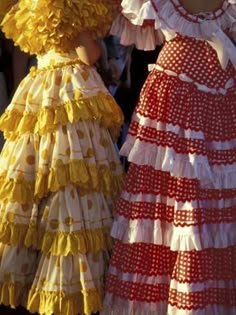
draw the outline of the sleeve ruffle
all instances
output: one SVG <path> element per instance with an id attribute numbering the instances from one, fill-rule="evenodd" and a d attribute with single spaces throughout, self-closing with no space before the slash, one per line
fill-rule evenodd
<path id="1" fill-rule="evenodd" d="M 153 50 L 158 45 L 162 44 L 164 37 L 160 29 L 161 25 L 158 15 L 155 9 L 151 0 L 122 0 L 122 12 L 115 20 L 112 26 L 111 30 L 111 34 L 120 37 L 122 45 L 129 45 L 134 44 L 138 49 L 147 50 Z"/>
<path id="2" fill-rule="evenodd" d="M 109 30 L 115 14 L 117 6 L 117 0 L 47 0 L 47 5 L 44 0 L 33 1 L 31 0 L 21 0 L 6 15 L 2 23 L 3 29 L 7 37 L 13 39 L 16 45 L 20 46 L 23 51 L 33 54 L 40 54 L 53 48 L 57 48 L 57 50 L 66 51 L 73 49 L 73 39 L 81 32 L 89 30 L 94 31 L 97 36 L 104 36 Z"/>
<path id="3" fill-rule="evenodd" d="M 156 45 L 162 43 L 164 36 L 168 40 L 173 38 L 178 33 L 190 37 L 194 37 L 200 39 L 211 39 L 219 28 L 224 31 L 230 31 L 231 37 L 236 38 L 236 25 L 235 21 L 236 15 L 236 0 L 223 0 L 221 9 L 218 10 L 216 18 L 211 20 L 199 21 L 197 16 L 192 15 L 186 12 L 183 8 L 179 7 L 179 1 L 175 0 L 171 1 L 163 0 L 123 0 L 121 4 L 122 8 L 121 13 L 115 20 L 111 29 L 111 33 L 121 38 L 121 44 L 126 45 L 135 44 L 139 49 L 148 50 L 154 49 Z"/>

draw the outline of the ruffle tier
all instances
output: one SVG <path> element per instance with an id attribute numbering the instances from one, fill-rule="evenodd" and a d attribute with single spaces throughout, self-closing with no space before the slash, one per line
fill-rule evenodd
<path id="1" fill-rule="evenodd" d="M 67 315 L 74 314 L 88 314 L 96 313 L 102 309 L 103 283 L 104 272 L 105 272 L 108 259 L 102 251 L 92 254 L 68 256 L 64 257 L 46 256 L 42 255 L 40 259 L 37 271 L 28 298 L 27 308 L 32 312 L 38 312 L 42 314 L 63 314 Z"/>
<path id="2" fill-rule="evenodd" d="M 191 80 L 184 80 L 172 74 L 154 69 L 147 80 L 143 88 L 138 105 L 133 115 L 126 141 L 120 151 L 121 155 L 127 156 L 130 162 L 142 166 L 149 166 L 157 170 L 168 172 L 176 178 L 182 178 L 197 179 L 201 188 L 210 189 L 236 189 L 235 175 L 236 167 L 235 153 L 236 143 L 236 133 L 234 127 L 236 120 L 234 85 L 228 89 L 224 95 L 210 93 L 206 89 L 201 89 Z"/>
<path id="3" fill-rule="evenodd" d="M 210 69 L 216 73 L 224 72 L 219 80 L 207 75 L 203 66 L 204 62 L 200 55 L 195 58 L 195 63 L 186 64 L 177 56 L 187 47 L 186 54 L 192 55 L 199 41 L 176 35 L 176 39 L 169 42 L 173 45 L 169 55 L 167 50 L 168 42 L 164 47 L 153 70 L 149 75 L 143 88 L 129 128 L 127 139 L 121 150 L 121 154 L 128 157 L 130 164 L 123 191 L 116 205 L 116 214 L 111 234 L 116 240 L 106 280 L 106 293 L 104 314 L 175 315 L 203 315 L 234 314 L 236 306 L 235 293 L 236 236 L 235 232 L 236 190 L 236 183 L 234 179 L 236 171 L 235 155 L 236 135 L 234 126 L 236 122 L 234 70 L 230 63 L 226 71 L 221 68 L 214 51 L 206 43 L 200 42 L 209 48 L 208 61 Z M 136 1 L 137 6 L 142 2 Z M 188 42 L 185 47 L 184 40 Z"/>
<path id="4" fill-rule="evenodd" d="M 47 197 L 47 202 L 40 206 L 30 203 L 24 205 L 17 203 L 7 203 L 1 207 L 1 216 L 0 229 L 1 227 L 0 239 L 3 244 L 10 244 L 14 246 L 33 248 L 39 249 L 46 254 L 51 253 L 54 255 L 72 255 L 80 253 L 85 254 L 89 252 L 96 252 L 100 250 L 106 250 L 111 248 L 112 242 L 110 236 L 110 228 L 112 221 L 111 209 L 113 200 L 101 196 L 101 193 L 86 193 L 83 197 L 79 196 L 78 190 L 72 186 L 70 186 L 62 190 Z M 78 211 L 73 210 L 78 208 Z"/>
<path id="5" fill-rule="evenodd" d="M 101 79 L 95 70 L 82 63 L 78 60 L 71 61 L 49 66 L 36 70 L 32 68 L 31 72 L 21 83 L 14 96 L 10 105 L 0 119 L 0 126 L 6 137 L 12 140 L 25 133 L 32 132 L 42 135 L 46 133 L 55 131 L 59 125 L 65 125 L 68 123 L 75 123 L 84 120 L 99 120 L 104 127 L 110 129 L 115 139 L 119 134 L 120 127 L 123 122 L 122 112 L 112 97 L 105 88 Z"/>
<path id="6" fill-rule="evenodd" d="M 175 306 L 167 306 L 167 302 L 158 302 L 160 303 L 152 302 L 146 302 L 128 301 L 124 299 L 116 297 L 116 298 L 111 294 L 107 294 L 105 302 L 106 302 L 106 306 L 105 310 L 100 314 L 105 315 L 132 315 L 135 311 L 135 315 L 195 315 L 202 315 L 217 314 L 221 314 L 234 315 L 236 311 L 236 307 L 230 308 L 226 306 L 211 305 L 204 308 L 205 309 L 191 310 L 187 310 L 179 309 Z"/>
<path id="7" fill-rule="evenodd" d="M 128 244 L 117 242 L 114 249 L 106 282 L 105 314 L 137 314 L 166 314 L 170 315 L 209 314 L 227 314 L 222 311 L 227 311 L 227 313 L 233 315 L 236 307 L 235 298 L 235 288 L 236 284 L 234 276 L 235 264 L 235 245 L 224 250 L 216 249 L 206 249 L 203 251 L 171 251 L 168 247 L 141 243 Z"/>
<path id="8" fill-rule="evenodd" d="M 40 255 L 35 251 L 24 248 L 11 247 L 6 245 L 1 245 L 1 269 L 6 272 L 0 272 L 0 303 L 14 307 L 19 304 L 27 306 L 30 311 L 48 315 L 55 314 L 71 315 L 72 314 L 88 314 L 95 313 L 102 309 L 103 281 L 103 276 L 107 263 L 108 257 L 101 251 L 96 253 L 84 255 L 78 255 L 63 257 Z M 15 263 L 17 258 L 17 264 Z"/>
<path id="9" fill-rule="evenodd" d="M 112 243 L 110 229 L 112 222 L 114 201 L 121 190 L 123 179 L 123 170 L 114 143 L 123 119 L 122 112 L 108 92 L 96 71 L 77 60 L 74 53 L 60 55 L 51 50 L 47 55 L 39 58 L 39 69 L 33 69 L 20 85 L 6 111 L 1 118 L 0 125 L 7 138 L 1 154 L 0 180 L 1 184 L 0 195 L 0 241 L 2 245 L 0 266 L 0 303 L 15 307 L 19 304 L 26 306 L 30 311 L 48 315 L 55 314 L 71 315 L 96 313 L 102 309 L 103 279 Z M 32 257 L 28 260 L 29 252 Z"/>
<path id="10" fill-rule="evenodd" d="M 71 184 L 76 185 L 80 190 L 80 196 L 92 190 L 97 192 L 101 192 L 108 197 L 115 197 L 122 185 L 123 177 L 120 164 L 114 159 L 116 152 L 114 151 L 110 153 L 113 154 L 113 160 L 106 160 L 98 162 L 94 161 L 96 157 L 93 146 L 89 148 L 92 156 L 82 155 L 81 153 L 80 159 L 72 159 L 72 157 L 66 156 L 64 161 L 57 157 L 50 161 L 46 155 L 38 164 L 40 152 L 37 150 L 35 155 L 27 155 L 19 166 L 19 160 L 17 156 L 17 150 L 14 150 L 11 155 L 8 150 L 12 149 L 15 143 L 10 143 L 6 145 L 3 151 L 3 159 L 4 165 L 0 168 L 1 174 L 0 181 L 1 185 L 0 192 L 0 197 L 3 201 L 8 200 L 12 202 L 18 202 L 23 204 L 27 204 L 45 197 L 51 192 L 55 192 Z M 26 141 L 31 142 L 32 151 L 36 142 L 30 140 L 31 137 L 28 136 L 23 138 L 18 142 L 25 148 Z M 105 143 L 111 145 L 111 139 Z M 49 165 L 45 166 L 45 161 L 49 161 Z M 50 137 L 44 137 L 45 142 Z M 45 150 L 49 150 L 48 145 Z M 54 147 L 54 153 L 57 148 Z M 29 160 L 32 162 L 27 164 Z M 42 152 L 47 154 L 47 151 Z M 18 167 L 14 169 L 17 164 Z"/>

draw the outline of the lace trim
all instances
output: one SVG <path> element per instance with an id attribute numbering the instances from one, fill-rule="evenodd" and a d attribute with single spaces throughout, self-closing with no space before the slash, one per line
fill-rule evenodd
<path id="1" fill-rule="evenodd" d="M 212 224 L 233 223 L 235 219 L 236 215 L 236 207 L 232 206 L 225 208 L 192 208 L 191 209 L 192 205 L 188 208 L 176 210 L 174 204 L 171 205 L 169 204 L 158 202 L 139 201 L 139 200 L 132 201 L 120 198 L 116 205 L 116 212 L 121 216 L 128 220 L 153 220 L 151 221 L 159 220 L 171 223 L 173 221 L 176 227 L 183 227 L 197 226 L 207 224 Z"/>
<path id="2" fill-rule="evenodd" d="M 236 307 L 234 288 L 211 288 L 196 292 L 181 292 L 173 288 L 169 288 L 169 284 L 157 283 L 153 284 L 134 282 L 118 278 L 117 275 L 108 274 L 107 281 L 107 291 L 111 294 L 127 301 L 128 300 L 132 304 L 138 302 L 149 303 L 160 303 L 164 301 L 168 301 L 168 304 L 182 310 L 181 314 L 185 314 L 184 311 L 201 309 L 205 307 L 217 305 L 228 305 L 228 307 Z"/>
<path id="3" fill-rule="evenodd" d="M 150 194 L 154 196 L 165 196 L 170 198 L 174 198 L 177 202 L 198 201 L 206 201 L 216 202 L 222 199 L 235 198 L 236 188 L 229 189 L 225 189 L 219 188 L 219 189 L 200 187 L 199 182 L 197 178 L 188 178 L 174 177 L 168 172 L 161 170 L 155 170 L 152 166 L 146 165 L 137 165 L 132 163 L 129 168 L 129 175 L 126 180 L 125 191 L 133 195 L 146 194 Z"/>
<path id="4" fill-rule="evenodd" d="M 213 165 L 233 165 L 236 161 L 236 155 L 235 157 L 236 150 L 234 147 L 220 150 L 218 150 L 206 147 L 206 142 L 204 137 L 200 138 L 193 138 L 181 135 L 173 129 L 174 130 L 165 130 L 153 128 L 149 126 L 142 125 L 137 121 L 133 120 L 130 126 L 129 131 L 129 137 L 132 137 L 141 142 L 148 144 L 153 144 L 153 147 L 158 146 L 158 147 L 169 148 L 173 154 L 178 153 L 176 154 L 190 155 L 188 154 L 203 156 L 207 157 Z M 124 145 L 126 146 L 127 141 Z M 123 155 L 123 148 L 122 153 Z"/>
<path id="5" fill-rule="evenodd" d="M 50 64 L 52 65 L 45 66 L 38 68 L 36 66 L 32 66 L 30 69 L 30 76 L 34 78 L 40 73 L 47 71 L 55 70 L 58 69 L 63 68 L 67 66 L 72 66 L 78 64 L 84 65 L 84 63 L 78 58 L 72 60 L 71 61 L 61 62 L 54 64 Z"/>
<path id="6" fill-rule="evenodd" d="M 190 21 L 192 22 L 201 23 L 203 19 L 204 20 L 215 20 L 219 18 L 223 15 L 230 5 L 228 1 L 224 0 L 219 8 L 210 12 L 206 12 L 195 14 L 194 14 L 190 12 L 182 6 L 179 0 L 170 0 L 177 11 Z M 155 4 L 155 0 L 151 0 L 154 6 L 156 6 Z"/>
<path id="7" fill-rule="evenodd" d="M 190 225 L 178 226 L 175 224 L 175 220 L 170 223 L 167 222 L 162 219 L 158 220 L 146 219 L 137 219 L 133 220 L 127 219 L 119 215 L 114 222 L 111 233 L 112 237 L 121 241 L 126 244 L 145 244 L 150 247 L 149 250 L 152 251 L 152 245 L 164 246 L 171 249 L 171 251 L 182 251 L 186 252 L 193 251 L 198 251 L 215 248 L 223 251 L 224 249 L 235 245 L 236 241 L 236 232 L 232 230 L 235 225 L 234 222 L 226 223 L 221 222 L 217 227 L 214 223 L 210 224 L 202 224 L 198 223 Z M 213 234 L 215 238 L 211 238 Z M 126 254 L 129 251 L 125 250 Z M 192 210 L 185 210 L 190 212 Z"/>

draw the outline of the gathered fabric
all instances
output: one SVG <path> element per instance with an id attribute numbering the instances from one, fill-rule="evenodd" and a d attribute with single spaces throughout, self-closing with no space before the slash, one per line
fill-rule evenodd
<path id="1" fill-rule="evenodd" d="M 22 0 L 17 3 L 5 17 L 2 24 L 7 36 L 13 39 L 24 51 L 37 54 L 37 67 L 32 67 L 29 73 L 19 85 L 10 103 L 0 119 L 0 126 L 6 140 L 0 156 L 0 304 L 9 305 L 14 308 L 21 304 L 31 312 L 46 315 L 71 315 L 84 314 L 88 315 L 101 311 L 104 292 L 104 275 L 107 269 L 112 243 L 110 233 L 113 217 L 114 203 L 121 189 L 124 175 L 115 144 L 123 119 L 122 112 L 106 88 L 101 78 L 94 67 L 84 64 L 78 57 L 73 47 L 74 36 L 80 31 L 97 29 L 98 34 L 103 34 L 108 27 L 111 11 L 104 1 L 51 1 L 47 4 L 43 1 L 28 1 Z M 34 12 L 34 18 L 30 15 Z"/>
<path id="2" fill-rule="evenodd" d="M 119 315 L 234 315 L 236 311 L 236 232 L 236 183 L 235 179 L 236 169 L 236 102 L 235 61 L 236 49 L 233 43 L 235 23 L 235 1 L 222 1 L 220 8 L 211 13 L 194 15 L 186 11 L 178 0 L 165 1 L 161 0 L 144 1 L 124 0 L 122 13 L 113 24 L 112 31 L 119 36 L 124 44 L 135 43 L 142 49 L 150 49 L 165 39 L 164 43 L 155 65 L 149 65 L 150 72 L 142 90 L 130 124 L 127 138 L 121 149 L 121 154 L 128 157 L 130 164 L 122 192 L 116 204 L 116 214 L 111 233 L 115 241 L 106 282 L 105 310 L 102 314 Z"/>

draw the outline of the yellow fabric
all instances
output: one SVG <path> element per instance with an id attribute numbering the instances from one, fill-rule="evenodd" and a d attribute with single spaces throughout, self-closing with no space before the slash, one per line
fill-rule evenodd
<path id="1" fill-rule="evenodd" d="M 28 243 L 30 243 L 29 247 L 37 248 L 38 247 L 39 240 L 42 235 L 39 235 L 39 232 L 35 224 L 31 224 L 30 226 L 23 225 L 19 225 L 12 223 L 0 223 L 0 238 L 2 243 L 6 244 L 10 244 L 14 246 L 23 246 Z"/>
<path id="2" fill-rule="evenodd" d="M 64 125 L 69 122 L 74 123 L 83 120 L 94 120 L 99 119 L 105 128 L 110 128 L 111 134 L 114 140 L 118 137 L 120 131 L 120 127 L 123 121 L 123 116 L 121 111 L 114 100 L 112 96 L 107 93 L 100 92 L 98 95 L 84 98 L 82 97 L 59 104 L 58 104 L 56 108 L 44 107 L 41 108 L 39 113 L 25 112 L 20 112 L 17 110 L 8 110 L 0 117 L 0 128 L 4 133 L 6 138 L 14 140 L 19 136 L 27 132 L 37 132 L 41 135 L 55 130 L 60 125 Z"/>
<path id="3" fill-rule="evenodd" d="M 29 132 L 39 133 L 41 135 L 55 131 L 59 126 L 86 120 L 98 120 L 102 127 L 109 128 L 114 141 L 119 134 L 120 128 L 123 122 L 123 115 L 121 110 L 113 98 L 106 89 L 100 77 L 94 68 L 81 63 L 73 52 L 66 54 L 60 54 L 50 50 L 46 55 L 39 58 L 39 69 L 34 68 L 31 72 L 20 84 L 14 96 L 10 105 L 0 119 L 0 128 L 8 139 L 14 140 L 23 134 Z"/>
<path id="4" fill-rule="evenodd" d="M 17 306 L 17 297 L 20 291 L 21 293 L 23 289 L 23 285 L 20 283 L 19 282 L 15 283 L 7 282 L 7 281 L 3 283 L 0 283 L 0 303 L 8 306 L 8 305 L 14 308 Z"/>
<path id="5" fill-rule="evenodd" d="M 88 231 L 88 230 L 69 233 L 46 232 L 43 238 L 43 241 L 41 245 L 41 248 L 44 254 L 50 253 L 53 255 L 64 255 L 64 256 L 73 254 L 74 255 L 80 253 L 84 254 L 88 252 L 92 253 L 96 253 L 97 251 L 111 249 L 112 241 L 110 235 L 109 236 L 110 229 L 106 227 L 102 229 Z"/>
<path id="6" fill-rule="evenodd" d="M 35 189 L 34 193 L 36 197 L 41 198 L 45 197 L 49 191 L 55 192 L 70 184 L 74 184 L 83 189 L 83 191 L 94 191 L 101 192 L 105 195 L 115 197 L 120 190 L 123 182 L 123 174 L 119 176 L 114 176 L 111 171 L 108 167 L 103 165 L 99 166 L 94 165 L 86 166 L 85 161 L 71 161 L 71 163 L 67 165 L 61 164 L 60 161 L 54 169 L 50 169 L 50 173 L 44 175 L 39 170 L 36 180 Z"/>
<path id="7" fill-rule="evenodd" d="M 104 36 L 108 31 L 110 27 L 116 11 L 116 0 L 110 0 L 39 0 L 35 1 L 29 0 L 19 0 L 18 5 L 12 8 L 5 17 L 2 24 L 3 30 L 8 38 L 13 39 L 16 44 L 20 46 L 23 51 L 33 54 L 42 54 L 53 48 L 61 52 L 70 50 L 75 48 L 76 38 L 79 32 L 90 30 L 94 32 L 98 36 Z"/>
<path id="8" fill-rule="evenodd" d="M 113 175 L 110 169 L 105 166 L 96 167 L 95 165 L 86 166 L 85 161 L 71 161 L 71 163 L 67 165 L 61 164 L 59 161 L 56 168 L 51 168 L 49 174 L 45 174 L 40 170 L 38 171 L 35 182 L 29 182 L 24 179 L 16 180 L 5 177 L 0 177 L 0 200 L 4 201 L 6 200 L 23 204 L 31 203 L 33 200 L 37 200 L 47 196 L 48 192 L 55 192 L 70 184 L 76 185 L 81 188 L 83 193 L 86 191 L 94 191 L 101 192 L 105 195 L 115 197 L 121 189 L 123 182 L 123 173 L 117 176 Z"/>
<path id="9" fill-rule="evenodd" d="M 109 234 L 110 230 L 107 226 L 102 229 L 92 230 L 84 230 L 72 232 L 59 232 L 39 230 L 36 225 L 32 225 L 29 227 L 25 225 L 19 225 L 12 223 L 0 224 L 0 240 L 5 244 L 11 244 L 14 246 L 25 246 L 41 250 L 45 254 L 51 253 L 53 255 L 64 255 L 62 256 L 71 255 L 75 255 L 80 253 L 85 254 L 89 252 L 96 253 L 97 251 L 111 249 L 112 241 Z"/>
<path id="10" fill-rule="evenodd" d="M 0 119 L 0 126 L 7 139 L 0 156 L 0 302 L 14 307 L 28 300 L 27 306 L 29 310 L 42 314 L 66 315 L 89 314 L 102 310 L 102 304 L 104 280 L 112 241 L 109 233 L 112 223 L 114 202 L 121 189 L 123 178 L 123 170 L 112 138 L 118 135 L 123 119 L 121 110 L 109 93 L 94 67 L 87 66 L 79 60 L 74 49 L 75 36 L 81 31 L 88 30 L 95 31 L 97 35 L 103 35 L 107 30 L 112 19 L 113 1 L 91 0 L 20 0 L 4 18 L 3 27 L 8 37 L 12 38 L 22 49 L 38 55 L 38 69 L 33 68 L 17 89 L 6 111 Z M 22 301 L 22 291 L 25 295 Z"/>
<path id="11" fill-rule="evenodd" d="M 0 200 L 2 201 L 9 200 L 13 202 L 18 202 L 23 204 L 27 204 L 28 202 L 33 200 L 34 193 L 33 182 L 30 182 L 20 181 L 12 179 L 3 176 L 1 177 L 0 178 Z"/>
<path id="12" fill-rule="evenodd" d="M 52 313 L 61 315 L 82 314 L 90 315 L 97 312 L 102 310 L 102 303 L 99 292 L 96 290 L 83 290 L 82 292 L 78 292 L 70 296 L 65 296 L 64 292 L 50 292 L 38 291 L 35 289 L 30 290 L 28 308 L 32 313 L 40 311 L 40 314 L 51 315 Z"/>

